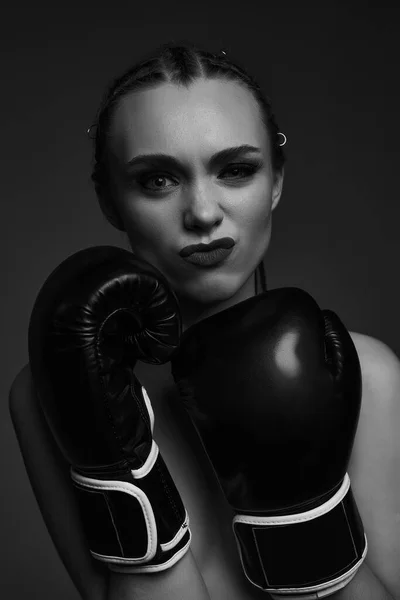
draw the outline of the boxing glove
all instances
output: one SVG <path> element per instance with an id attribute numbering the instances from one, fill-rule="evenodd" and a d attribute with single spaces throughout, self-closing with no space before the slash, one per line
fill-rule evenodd
<path id="1" fill-rule="evenodd" d="M 71 467 L 71 475 L 91 553 L 115 571 L 142 573 L 161 571 L 175 564 L 188 550 L 191 537 L 188 517 L 180 496 L 153 437 L 154 415 L 149 397 L 133 372 L 137 360 L 155 364 L 166 362 L 178 343 L 181 327 L 177 302 L 165 279 L 155 268 L 126 250 L 103 246 L 80 251 L 66 259 L 48 278 L 39 292 L 30 319 L 28 338 L 30 368 L 40 404 L 54 437 Z"/>
<path id="2" fill-rule="evenodd" d="M 348 584 L 366 556 L 367 541 L 351 488 L 347 468 L 357 427 L 361 403 L 361 376 L 359 359 L 350 335 L 336 314 L 320 308 L 309 294 L 297 288 L 281 288 L 248 299 L 196 323 L 183 333 L 179 347 L 172 355 L 172 372 L 184 404 L 195 426 L 228 502 L 233 510 L 233 529 L 244 572 L 251 583 L 268 592 L 273 598 L 310 599 L 328 596 Z"/>

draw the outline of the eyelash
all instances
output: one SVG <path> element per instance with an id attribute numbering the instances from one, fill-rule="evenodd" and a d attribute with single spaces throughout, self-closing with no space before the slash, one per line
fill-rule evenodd
<path id="1" fill-rule="evenodd" d="M 233 180 L 238 181 L 242 179 L 246 179 L 252 176 L 262 167 L 262 163 L 260 162 L 256 164 L 244 163 L 237 163 L 229 165 L 221 172 L 223 173 L 229 171 L 238 170 L 245 171 L 246 174 L 242 177 L 234 177 Z M 149 181 L 158 178 L 171 179 L 173 178 L 164 173 L 160 172 L 159 173 L 155 172 L 155 173 L 143 175 L 139 180 L 140 186 L 148 191 L 154 192 L 163 191 L 169 188 L 166 187 L 149 189 L 145 184 Z"/>

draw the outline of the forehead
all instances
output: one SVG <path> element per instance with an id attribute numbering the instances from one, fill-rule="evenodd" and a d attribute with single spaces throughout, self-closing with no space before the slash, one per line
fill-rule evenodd
<path id="1" fill-rule="evenodd" d="M 167 83 L 154 88 L 128 94 L 121 99 L 113 115 L 110 131 L 111 151 L 122 159 L 130 158 L 132 154 L 153 151 L 175 154 L 196 155 L 203 150 L 206 153 L 226 147 L 248 144 L 266 148 L 266 131 L 262 122 L 260 109 L 252 93 L 245 86 L 230 81 L 201 79 L 192 83 L 189 87 Z"/>

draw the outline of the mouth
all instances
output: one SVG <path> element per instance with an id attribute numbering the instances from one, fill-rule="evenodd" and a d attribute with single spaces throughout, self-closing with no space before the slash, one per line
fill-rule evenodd
<path id="1" fill-rule="evenodd" d="M 226 237 L 215 240 L 209 244 L 197 244 L 184 247 L 178 254 L 186 261 L 199 266 L 206 267 L 212 266 L 218 264 L 228 257 L 231 253 L 236 242 L 230 237 Z"/>
<path id="2" fill-rule="evenodd" d="M 235 245 L 235 241 L 229 237 L 225 237 L 213 241 L 209 244 L 199 243 L 201 244 L 190 245 L 183 248 L 179 253 L 181 257 L 185 258 L 194 253 L 201 252 L 208 252 L 213 250 L 217 248 L 227 249 L 231 249 Z"/>
<path id="3" fill-rule="evenodd" d="M 209 267 L 218 264 L 227 258 L 231 253 L 233 249 L 233 245 L 231 248 L 217 248 L 204 252 L 194 252 L 183 258 L 188 262 L 203 267 Z"/>

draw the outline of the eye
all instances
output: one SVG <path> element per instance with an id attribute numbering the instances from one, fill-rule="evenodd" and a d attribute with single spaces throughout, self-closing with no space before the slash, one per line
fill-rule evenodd
<path id="1" fill-rule="evenodd" d="M 230 173 L 234 175 L 229 177 L 220 177 L 223 179 L 234 179 L 234 180 L 247 178 L 255 174 L 255 172 L 259 169 L 261 165 L 252 164 L 246 163 L 238 163 L 230 165 L 222 171 L 222 174 Z"/>
<path id="2" fill-rule="evenodd" d="M 153 174 L 142 176 L 139 180 L 140 185 L 147 190 L 152 192 L 163 191 L 167 189 L 172 186 L 162 185 L 166 181 L 173 181 L 172 178 L 165 174 L 161 173 L 153 173 Z M 154 182 L 154 185 L 149 185 L 149 182 Z"/>

